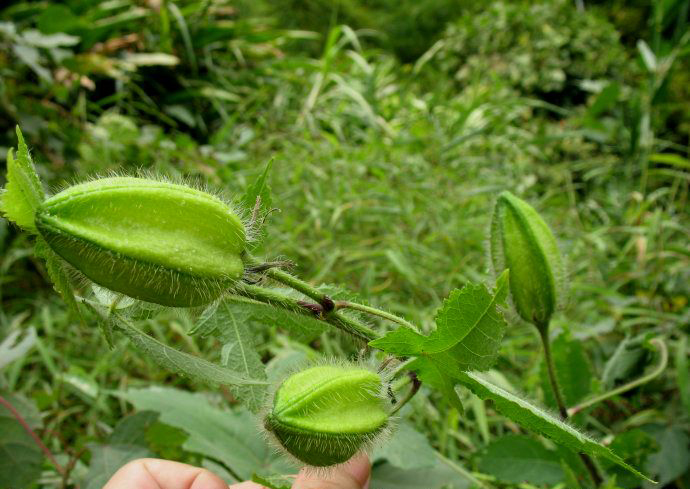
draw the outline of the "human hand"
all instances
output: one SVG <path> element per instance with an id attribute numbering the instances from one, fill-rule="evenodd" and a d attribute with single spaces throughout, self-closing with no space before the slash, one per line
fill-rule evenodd
<path id="1" fill-rule="evenodd" d="M 265 489 L 260 485 L 249 481 L 229 486 L 219 477 L 208 470 L 176 462 L 158 459 L 139 459 L 125 465 L 114 474 L 103 489 Z M 297 476 L 291 489 L 368 489 L 370 473 L 370 464 L 365 454 L 352 459 L 348 463 L 331 470 L 325 475 L 312 470 L 302 470 Z"/>

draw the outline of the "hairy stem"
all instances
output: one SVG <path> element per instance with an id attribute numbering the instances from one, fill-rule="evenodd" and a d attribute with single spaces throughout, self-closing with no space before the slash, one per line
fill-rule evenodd
<path id="1" fill-rule="evenodd" d="M 22 427 L 38 446 L 45 455 L 55 467 L 58 472 L 61 476 L 66 477 L 67 473 L 63 467 L 57 462 L 52 453 L 39 437 L 32 429 L 23 417 L 9 401 L 2 396 L 0 396 L 0 405 L 4 406 L 12 414 Z"/>
<path id="2" fill-rule="evenodd" d="M 236 288 L 236 292 L 246 297 L 271 305 L 316 318 L 357 337 L 367 342 L 371 341 L 380 337 L 380 335 L 360 321 L 337 312 L 333 312 L 326 314 L 323 310 L 321 304 L 312 304 L 302 301 L 294 299 L 259 286 L 244 284 Z"/>
<path id="3" fill-rule="evenodd" d="M 550 384 L 552 392 L 556 401 L 561 418 L 566 419 L 568 416 L 567 408 L 563 399 L 556 375 L 555 367 L 550 347 L 550 342 L 548 336 L 548 325 L 538 328 L 544 351 L 544 355 Z"/>
<path id="4" fill-rule="evenodd" d="M 662 339 L 658 338 L 654 338 L 649 341 L 656 346 L 660 356 L 658 365 L 649 373 L 641 377 L 602 394 L 587 400 L 567 410 L 568 415 L 572 416 L 586 408 L 605 400 L 625 392 L 650 381 L 662 373 L 666 368 L 668 360 L 668 351 L 666 345 Z"/>
<path id="5" fill-rule="evenodd" d="M 568 411 L 562 396 L 558 382 L 548 334 L 550 324 L 546 324 L 536 325 L 539 332 L 544 351 L 544 355 L 551 389 L 557 404 L 560 416 L 565 421 L 568 417 Z M 603 482 L 603 480 L 593 460 L 587 454 L 579 453 L 579 456 L 586 468 L 592 480 L 597 487 Z"/>
<path id="6" fill-rule="evenodd" d="M 420 330 L 413 324 L 403 318 L 391 313 L 369 306 L 349 301 L 336 301 L 335 304 L 336 310 L 345 309 L 345 308 L 355 310 L 379 317 L 393 322 L 417 332 Z"/>
<path id="7" fill-rule="evenodd" d="M 416 326 L 403 318 L 391 313 L 369 306 L 350 301 L 333 301 L 330 297 L 308 283 L 283 270 L 275 267 L 270 267 L 264 270 L 266 276 L 301 293 L 317 302 L 323 309 L 323 314 L 326 316 L 333 314 L 339 309 L 348 309 L 357 310 L 372 315 L 380 317 L 408 328 L 414 331 L 420 331 Z M 259 261 L 250 255 L 246 256 L 250 268 L 260 267 Z"/>

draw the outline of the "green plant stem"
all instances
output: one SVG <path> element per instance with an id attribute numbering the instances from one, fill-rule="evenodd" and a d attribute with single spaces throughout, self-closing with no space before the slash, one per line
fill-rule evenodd
<path id="1" fill-rule="evenodd" d="M 568 417 L 568 412 L 559 387 L 548 334 L 550 324 L 546 324 L 536 325 L 539 332 L 543 347 L 545 360 L 551 389 L 557 404 L 560 416 L 565 421 Z M 587 454 L 579 453 L 579 456 L 586 468 L 594 484 L 598 487 L 603 481 L 593 460 Z"/>
<path id="2" fill-rule="evenodd" d="M 271 268 L 266 271 L 265 274 L 272 279 L 298 291 L 322 305 L 326 311 L 331 310 L 334 308 L 332 301 L 328 296 L 306 282 L 284 271 L 277 268 Z"/>
<path id="3" fill-rule="evenodd" d="M 349 301 L 335 301 L 336 310 L 345 309 L 345 308 L 355 310 L 377 316 L 398 324 L 414 331 L 419 332 L 419 329 L 413 324 L 403 318 L 391 313 L 369 306 Z"/>
<path id="4" fill-rule="evenodd" d="M 649 341 L 656 346 L 661 358 L 656 368 L 649 373 L 637 379 L 585 401 L 567 410 L 567 414 L 572 416 L 586 408 L 639 386 L 650 381 L 662 373 L 666 368 L 668 360 L 668 351 L 665 342 L 659 338 L 655 338 Z"/>
<path id="5" fill-rule="evenodd" d="M 333 312 L 327 315 L 322 314 L 318 304 L 309 304 L 275 292 L 269 289 L 253 285 L 242 284 L 236 287 L 236 292 L 241 295 L 269 305 L 275 306 L 318 319 L 359 338 L 367 342 L 371 341 L 380 337 L 380 335 L 360 321 L 346 316 L 337 312 Z"/>
<path id="6" fill-rule="evenodd" d="M 369 306 L 350 301 L 334 301 L 327 295 L 308 283 L 281 269 L 276 267 L 272 267 L 265 270 L 265 275 L 270 278 L 299 292 L 312 299 L 322 306 L 324 316 L 336 314 L 338 309 L 350 309 L 355 310 L 383 318 L 418 332 L 419 328 L 405 319 L 391 313 Z M 246 255 L 245 259 L 250 266 L 256 266 L 262 263 L 251 255 Z"/>
<path id="7" fill-rule="evenodd" d="M 391 416 L 398 412 L 402 407 L 410 401 L 419 390 L 421 386 L 421 383 L 414 372 L 408 372 L 412 383 L 411 387 L 404 398 L 397 402 L 394 408 L 390 411 L 389 415 Z"/>
<path id="8" fill-rule="evenodd" d="M 539 327 L 538 328 L 544 351 L 544 355 L 550 384 L 561 418 L 567 419 L 568 415 L 567 408 L 563 399 L 557 379 L 553 358 L 550 347 L 550 342 L 548 336 L 548 325 Z"/>
<path id="9" fill-rule="evenodd" d="M 275 267 L 265 269 L 264 273 L 266 276 L 295 290 L 314 300 L 324 308 L 324 312 L 328 313 L 336 308 L 333 301 L 325 294 L 310 284 L 279 268 Z M 250 267 L 260 265 L 263 263 L 249 253 L 244 256 L 245 261 Z"/>

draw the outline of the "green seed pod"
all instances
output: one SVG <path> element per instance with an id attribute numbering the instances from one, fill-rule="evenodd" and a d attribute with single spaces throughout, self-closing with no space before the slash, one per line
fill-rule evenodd
<path id="1" fill-rule="evenodd" d="M 214 299 L 244 272 L 240 255 L 245 246 L 245 231 L 241 220 L 229 206 L 213 195 L 182 185 L 140 178 L 115 177 L 96 180 L 73 186 L 42 202 L 35 213 L 35 224 L 40 234 L 55 252 L 85 276 L 100 285 L 135 298 L 167 306 L 186 307 L 201 305 Z"/>
<path id="2" fill-rule="evenodd" d="M 286 451 L 301 461 L 312 466 L 323 467 L 343 463 L 370 444 L 386 427 L 388 418 L 382 393 L 382 381 L 378 374 L 366 369 L 350 366 L 316 366 L 300 372 L 286 379 L 276 392 L 272 408 L 266 417 L 264 424 Z"/>
<path id="3" fill-rule="evenodd" d="M 499 274 L 505 269 L 510 269 L 510 290 L 516 310 L 523 319 L 541 328 L 546 327 L 557 306 L 564 276 L 563 262 L 554 237 L 544 220 L 529 204 L 506 191 L 500 194 L 495 206 L 491 232 L 491 256 L 495 272 Z"/>

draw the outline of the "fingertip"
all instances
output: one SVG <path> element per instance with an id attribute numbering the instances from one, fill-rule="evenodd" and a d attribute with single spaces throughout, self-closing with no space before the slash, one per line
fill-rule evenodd
<path id="1" fill-rule="evenodd" d="M 365 489 L 369 481 L 371 470 L 371 465 L 368 456 L 363 453 L 362 454 L 355 456 L 342 466 L 342 470 L 348 473 L 352 478 L 356 480 L 361 487 Z"/>
<path id="2" fill-rule="evenodd" d="M 298 475 L 292 489 L 368 489 L 371 468 L 370 463 L 368 458 L 364 453 L 353 458 L 345 463 L 331 468 L 325 471 L 307 467 L 302 469 Z"/>

